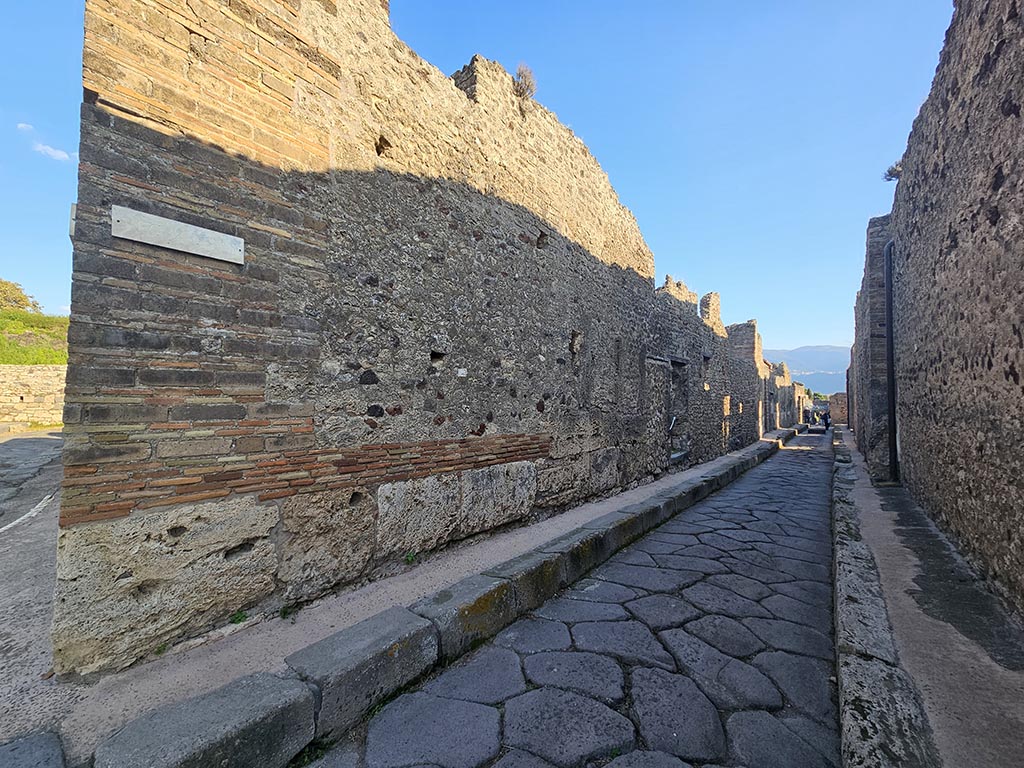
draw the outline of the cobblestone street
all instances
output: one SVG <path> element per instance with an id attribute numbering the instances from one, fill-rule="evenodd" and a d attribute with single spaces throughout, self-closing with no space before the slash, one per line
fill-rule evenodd
<path id="1" fill-rule="evenodd" d="M 594 572 L 420 687 L 393 700 L 372 718 L 361 741 L 338 744 L 317 766 L 387 768 L 414 766 L 530 768 L 608 765 L 618 768 L 701 766 L 789 767 L 812 768 L 839 764 L 832 633 L 829 501 L 831 450 L 826 435 L 801 435 L 767 462 L 628 547 Z"/>

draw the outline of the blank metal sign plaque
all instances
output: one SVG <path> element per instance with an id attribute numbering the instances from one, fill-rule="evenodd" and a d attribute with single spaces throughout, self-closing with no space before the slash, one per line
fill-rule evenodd
<path id="1" fill-rule="evenodd" d="M 112 236 L 237 264 L 244 264 L 244 240 L 238 237 L 119 206 L 112 206 L 111 211 Z"/>

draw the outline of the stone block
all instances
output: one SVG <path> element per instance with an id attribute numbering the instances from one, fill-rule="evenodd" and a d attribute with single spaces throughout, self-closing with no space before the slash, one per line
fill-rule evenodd
<path id="1" fill-rule="evenodd" d="M 368 564 L 373 553 L 374 533 L 374 509 L 371 495 L 347 490 L 293 496 L 283 502 L 281 508 L 282 528 L 286 536 L 282 538 L 280 564 L 277 577 L 285 586 L 285 598 L 288 602 L 315 598 L 336 584 L 354 581 Z"/>
<path id="2" fill-rule="evenodd" d="M 409 609 L 432 622 L 440 635 L 440 653 L 443 660 L 447 662 L 457 658 L 467 651 L 477 642 L 491 637 L 514 620 L 521 613 L 513 583 L 507 580 L 483 575 L 475 575 L 466 578 L 415 603 Z"/>
<path id="3" fill-rule="evenodd" d="M 580 529 L 563 535 L 541 547 L 541 551 L 548 553 L 561 553 L 565 555 L 566 578 L 570 582 L 574 582 L 609 558 L 616 551 L 608 547 L 603 530 Z"/>
<path id="4" fill-rule="evenodd" d="M 282 768 L 314 738 L 314 695 L 303 682 L 282 679 L 266 673 L 257 673 L 237 680 L 210 693 L 159 709 L 133 721 L 97 746 L 93 768 L 196 768 L 200 766 Z"/>
<path id="5" fill-rule="evenodd" d="M 0 745 L 0 766 L 7 768 L 63 768 L 65 764 L 63 752 L 60 740 L 56 734 L 50 733 L 35 733 Z"/>
<path id="6" fill-rule="evenodd" d="M 531 610 L 538 607 L 570 582 L 566 575 L 565 554 L 558 552 L 549 553 L 537 551 L 532 551 L 485 571 L 483 575 L 509 580 L 513 584 L 518 605 L 521 610 Z"/>
<path id="7" fill-rule="evenodd" d="M 358 722 L 366 711 L 427 671 L 437 662 L 439 652 L 437 631 L 430 622 L 401 607 L 392 607 L 290 655 L 284 661 L 303 678 L 315 686 L 319 693 L 319 711 L 316 724 L 316 737 L 338 736 Z"/>
<path id="8" fill-rule="evenodd" d="M 162 643 L 199 630 L 270 595 L 275 590 L 276 551 L 269 535 L 278 523 L 277 506 L 257 503 L 251 496 L 194 504 L 184 504 L 99 524 L 61 529 L 58 539 L 58 559 L 53 628 L 55 664 L 58 673 L 74 669 L 82 673 L 122 668 Z"/>

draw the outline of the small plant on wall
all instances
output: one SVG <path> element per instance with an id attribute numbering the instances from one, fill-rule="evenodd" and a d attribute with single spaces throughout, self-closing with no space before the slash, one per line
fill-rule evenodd
<path id="1" fill-rule="evenodd" d="M 516 96 L 522 99 L 531 98 L 536 94 L 536 81 L 532 71 L 526 64 L 520 63 L 513 78 L 513 90 Z"/>

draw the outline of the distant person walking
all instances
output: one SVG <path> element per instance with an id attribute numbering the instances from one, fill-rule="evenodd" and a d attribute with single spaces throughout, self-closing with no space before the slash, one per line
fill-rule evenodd
<path id="1" fill-rule="evenodd" d="M 822 415 L 824 425 L 826 430 L 829 429 L 831 419 L 829 410 L 825 410 Z"/>

